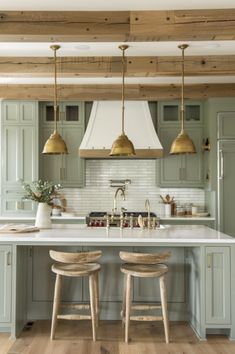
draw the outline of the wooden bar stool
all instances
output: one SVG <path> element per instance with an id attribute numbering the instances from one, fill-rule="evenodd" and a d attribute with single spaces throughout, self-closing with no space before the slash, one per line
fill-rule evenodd
<path id="1" fill-rule="evenodd" d="M 102 252 L 98 250 L 93 252 L 73 253 L 58 252 L 50 249 L 50 257 L 57 262 L 52 265 L 52 272 L 56 273 L 56 277 L 54 294 L 53 309 L 51 329 L 51 339 L 55 339 L 55 332 L 57 321 L 57 319 L 76 320 L 92 319 L 92 327 L 93 341 L 96 341 L 96 327 L 98 326 L 99 306 L 98 307 L 99 300 L 98 277 L 98 273 L 101 268 L 100 264 L 96 263 L 92 263 L 102 256 Z M 89 276 L 89 282 L 90 304 L 60 304 L 61 290 L 61 280 L 62 276 L 75 277 L 82 277 Z M 61 307 L 63 307 L 78 309 L 90 309 L 92 315 L 72 314 L 66 314 L 62 315 L 58 314 Z"/>
<path id="2" fill-rule="evenodd" d="M 146 253 L 119 252 L 120 257 L 123 261 L 128 262 L 121 266 L 121 272 L 125 275 L 124 284 L 124 289 L 122 310 L 121 313 L 122 321 L 125 325 L 125 342 L 128 343 L 129 339 L 129 328 L 130 320 L 141 321 L 155 321 L 163 320 L 165 333 L 165 339 L 166 343 L 169 343 L 169 325 L 167 309 L 167 297 L 165 281 L 165 275 L 168 271 L 167 265 L 161 263 L 169 258 L 171 254 L 170 252 L 146 254 Z M 132 282 L 132 277 L 149 278 L 158 277 L 160 284 L 161 305 L 131 304 Z M 162 316 L 131 316 L 131 311 L 159 309 L 160 307 L 162 310 Z"/>

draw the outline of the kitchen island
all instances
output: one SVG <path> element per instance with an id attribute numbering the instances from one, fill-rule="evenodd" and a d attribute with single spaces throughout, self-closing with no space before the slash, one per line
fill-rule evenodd
<path id="1" fill-rule="evenodd" d="M 229 335 L 230 339 L 235 339 L 235 305 L 232 300 L 235 296 L 235 239 L 229 236 L 204 226 L 176 225 L 154 230 L 128 229 L 111 228 L 107 230 L 103 228 L 90 228 L 70 229 L 58 228 L 32 233 L 18 234 L 0 234 L 0 277 L 1 281 L 0 296 L 0 325 L 2 330 L 10 330 L 12 338 L 19 335 L 26 322 L 32 320 L 50 318 L 54 284 L 54 277 L 50 269 L 51 261 L 48 253 L 50 248 L 76 252 L 85 250 L 102 249 L 103 255 L 101 260 L 102 268 L 100 275 L 100 295 L 101 319 L 119 319 L 122 295 L 122 275 L 119 270 L 121 262 L 119 258 L 119 250 L 126 250 L 140 252 L 159 252 L 165 250 L 170 250 L 172 255 L 169 261 L 169 273 L 167 278 L 169 313 L 171 320 L 185 320 L 189 322 L 200 339 L 205 340 L 207 331 L 220 330 Z M 63 301 L 88 302 L 88 285 L 86 280 L 74 279 L 67 279 L 64 283 Z M 139 302 L 151 302 L 159 300 L 159 295 L 156 291 L 158 283 L 150 279 L 140 279 L 136 278 L 134 282 L 133 300 Z"/>

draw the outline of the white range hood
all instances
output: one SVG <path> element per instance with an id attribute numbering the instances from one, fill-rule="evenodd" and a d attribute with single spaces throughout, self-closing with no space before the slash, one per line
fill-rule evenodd
<path id="1" fill-rule="evenodd" d="M 114 141 L 121 133 L 121 101 L 95 101 L 93 104 L 91 113 L 87 128 L 79 149 L 79 155 L 83 158 L 115 158 L 109 156 L 112 145 Z M 163 155 L 163 149 L 155 130 L 147 101 L 125 101 L 125 133 L 135 146 L 136 155 L 131 157 L 132 158 L 154 159 Z M 124 158 L 131 158 L 129 157 L 121 157 Z"/>

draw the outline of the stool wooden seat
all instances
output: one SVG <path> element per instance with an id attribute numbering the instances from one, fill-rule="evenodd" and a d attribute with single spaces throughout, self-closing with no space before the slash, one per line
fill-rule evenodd
<path id="1" fill-rule="evenodd" d="M 54 273 L 56 273 L 56 277 L 54 295 L 51 331 L 51 339 L 55 339 L 55 332 L 57 321 L 57 319 L 77 320 L 92 319 L 92 331 L 93 341 L 96 341 L 96 328 L 98 325 L 99 308 L 98 304 L 99 300 L 98 277 L 98 273 L 101 268 L 99 264 L 93 262 L 100 258 L 102 254 L 100 250 L 91 252 L 74 253 L 58 252 L 50 249 L 50 257 L 60 263 L 54 263 L 51 268 Z M 61 304 L 61 280 L 62 276 L 75 277 L 80 277 L 89 276 L 90 304 Z M 82 309 L 90 309 L 91 315 L 77 314 L 59 314 L 59 308 Z"/>
<path id="2" fill-rule="evenodd" d="M 53 264 L 52 266 L 52 270 L 54 273 L 66 276 L 76 277 L 83 276 L 88 276 L 92 273 L 97 271 L 101 268 L 99 264 L 89 263 L 87 264 Z"/>
<path id="3" fill-rule="evenodd" d="M 123 304 L 121 314 L 122 320 L 125 325 L 125 342 L 128 343 L 129 339 L 129 328 L 130 320 L 141 321 L 156 321 L 163 320 L 164 326 L 166 344 L 169 343 L 169 323 L 167 309 L 167 298 L 165 280 L 165 275 L 168 271 L 167 265 L 161 263 L 169 258 L 171 254 L 170 252 L 154 253 L 149 254 L 143 253 L 120 252 L 120 258 L 126 262 L 121 267 L 121 272 L 125 274 L 124 285 Z M 131 305 L 132 277 L 149 278 L 155 277 L 159 278 L 160 285 L 161 305 L 135 304 Z M 142 310 L 162 309 L 162 316 L 131 316 L 131 310 Z"/>

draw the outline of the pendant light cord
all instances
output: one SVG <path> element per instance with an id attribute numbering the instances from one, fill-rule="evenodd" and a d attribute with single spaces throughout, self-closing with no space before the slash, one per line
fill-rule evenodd
<path id="1" fill-rule="evenodd" d="M 126 134 L 124 132 L 124 114 L 125 108 L 124 104 L 125 98 L 125 49 L 127 49 L 123 47 L 121 48 L 122 50 L 122 135 Z"/>
<path id="2" fill-rule="evenodd" d="M 58 49 L 54 48 L 53 51 L 54 49 L 54 117 L 55 131 L 57 131 L 57 63 L 56 50 Z"/>
<path id="3" fill-rule="evenodd" d="M 181 96 L 181 105 L 180 110 L 181 126 L 181 130 L 183 133 L 184 129 L 185 108 L 184 103 L 184 51 L 186 47 L 183 45 L 180 47 L 182 51 L 182 79 Z"/>

